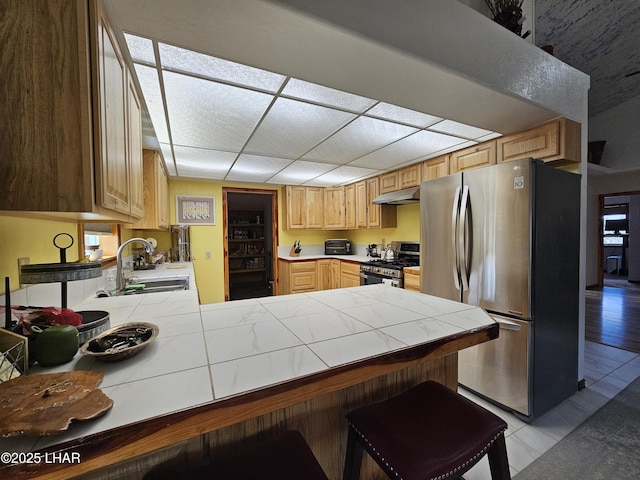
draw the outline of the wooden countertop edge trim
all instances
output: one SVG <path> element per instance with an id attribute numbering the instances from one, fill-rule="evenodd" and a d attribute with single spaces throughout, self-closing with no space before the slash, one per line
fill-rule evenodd
<path id="1" fill-rule="evenodd" d="M 48 463 L 8 465 L 0 467 L 0 477 L 12 478 L 16 480 L 29 478 L 64 479 L 85 473 L 113 464 L 243 421 L 328 393 L 332 392 L 433 359 L 455 353 L 462 349 L 497 338 L 499 334 L 499 325 L 495 323 L 468 333 L 452 335 L 439 340 L 333 368 L 293 380 L 215 401 L 199 406 L 142 421 L 39 450 L 40 453 L 79 453 L 82 462 L 75 464 Z"/>

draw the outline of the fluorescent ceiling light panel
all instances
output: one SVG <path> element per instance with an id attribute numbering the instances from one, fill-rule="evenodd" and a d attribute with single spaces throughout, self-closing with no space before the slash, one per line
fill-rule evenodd
<path id="1" fill-rule="evenodd" d="M 401 164 L 415 160 L 426 159 L 428 155 L 446 148 L 461 144 L 466 141 L 465 139 L 437 133 L 422 130 L 353 161 L 349 165 L 375 168 L 380 169 L 391 169 Z"/>
<path id="2" fill-rule="evenodd" d="M 361 113 L 377 103 L 375 100 L 326 87 L 292 78 L 287 83 L 282 92 L 282 95 L 312 102 L 323 105 L 335 107 L 355 112 Z"/>
<path id="3" fill-rule="evenodd" d="M 212 79 L 275 93 L 279 90 L 286 77 L 263 70 L 180 48 L 165 44 L 159 42 L 160 60 L 163 68 L 202 76 Z"/>
<path id="4" fill-rule="evenodd" d="M 493 132 L 464 124 L 450 120 L 443 120 L 443 121 L 429 127 L 430 130 L 470 139 L 476 139 L 492 133 Z"/>
<path id="5" fill-rule="evenodd" d="M 305 155 L 303 159 L 323 161 L 329 163 L 344 164 L 380 148 L 392 142 L 396 141 L 417 131 L 417 129 L 394 123 L 367 117 L 360 117 L 351 123 Z"/>
<path id="6" fill-rule="evenodd" d="M 242 148 L 272 100 L 272 96 L 267 94 L 232 86 L 217 83 L 171 72 L 163 72 L 172 139 L 175 144 L 197 147 L 238 152 Z"/>
<path id="7" fill-rule="evenodd" d="M 227 152 L 189 147 L 187 146 L 174 146 L 175 159 L 179 176 L 190 176 L 203 177 L 217 179 L 224 179 L 238 154 Z"/>
<path id="8" fill-rule="evenodd" d="M 387 103 L 379 103 L 365 113 L 366 115 L 394 121 L 414 126 L 421 128 L 425 128 L 444 119 L 442 118 L 426 114 Z"/>
<path id="9" fill-rule="evenodd" d="M 294 159 L 298 158 L 349 122 L 356 118 L 355 114 L 345 112 L 294 100 L 278 98 L 245 148 L 246 152 Z"/>
<path id="10" fill-rule="evenodd" d="M 177 176 L 177 172 L 172 151 L 170 144 L 160 143 L 160 147 L 167 171 L 169 176 Z"/>
<path id="11" fill-rule="evenodd" d="M 156 64 L 155 55 L 152 40 L 142 37 L 126 33 L 124 35 L 131 57 L 134 62 L 139 62 L 154 65 Z"/>
<path id="12" fill-rule="evenodd" d="M 135 69 L 140 85 L 142 92 L 157 138 L 160 143 L 170 143 L 169 133 L 167 127 L 163 100 L 156 68 L 135 64 Z"/>
<path id="13" fill-rule="evenodd" d="M 347 166 L 341 166 L 306 183 L 306 185 L 321 186 L 332 186 L 345 185 L 370 176 L 375 175 L 378 171 L 371 169 Z"/>
<path id="14" fill-rule="evenodd" d="M 269 183 L 292 185 L 290 184 L 298 185 L 313 179 L 331 170 L 336 168 L 336 164 L 328 164 L 315 162 L 299 161 L 295 161 L 271 178 L 269 179 Z"/>
<path id="15" fill-rule="evenodd" d="M 290 164 L 291 160 L 263 156 L 243 154 L 236 161 L 226 178 L 228 180 L 255 182 L 264 182 L 275 175 L 278 172 Z"/>

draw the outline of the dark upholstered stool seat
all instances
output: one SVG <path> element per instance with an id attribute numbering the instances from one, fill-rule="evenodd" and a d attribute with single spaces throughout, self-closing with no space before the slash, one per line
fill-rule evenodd
<path id="1" fill-rule="evenodd" d="M 272 440 L 242 449 L 233 455 L 213 461 L 209 464 L 184 472 L 174 473 L 162 472 L 160 476 L 146 477 L 156 479 L 205 480 L 324 480 L 328 479 L 303 437 L 298 431 L 290 431 Z"/>
<path id="2" fill-rule="evenodd" d="M 507 424 L 497 416 L 439 383 L 426 381 L 395 397 L 380 403 L 355 409 L 346 416 L 350 426 L 345 465 L 344 479 L 353 480 L 359 478 L 363 449 L 367 451 L 389 477 L 408 480 L 445 479 L 459 478 L 487 453 L 493 479 L 510 479 L 504 435 Z"/>

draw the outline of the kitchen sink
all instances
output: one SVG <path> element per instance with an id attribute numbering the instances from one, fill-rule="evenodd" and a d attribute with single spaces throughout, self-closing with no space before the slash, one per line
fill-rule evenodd
<path id="1" fill-rule="evenodd" d="M 129 290 L 123 290 L 117 293 L 117 295 L 131 295 L 152 293 L 161 292 L 168 292 L 185 290 L 189 289 L 189 276 L 177 276 L 175 277 L 166 277 L 144 278 L 139 279 L 136 284 L 143 285 L 145 288 Z"/>

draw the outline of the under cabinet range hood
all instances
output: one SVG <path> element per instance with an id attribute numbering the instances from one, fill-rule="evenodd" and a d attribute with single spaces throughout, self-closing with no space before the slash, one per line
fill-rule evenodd
<path id="1" fill-rule="evenodd" d="M 400 205 L 418 203 L 420 200 L 420 187 L 415 187 L 383 194 L 376 197 L 372 202 L 374 204 L 379 204 Z"/>

